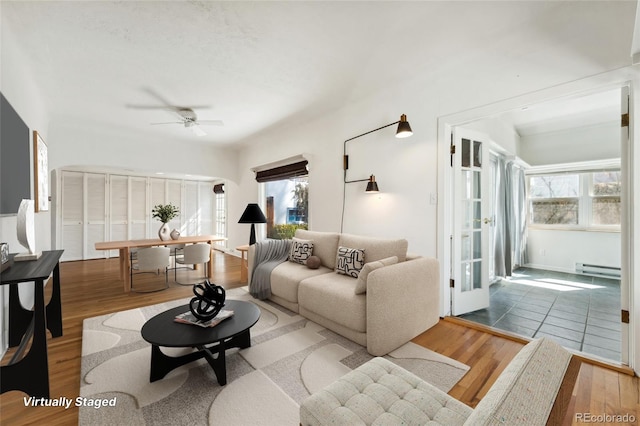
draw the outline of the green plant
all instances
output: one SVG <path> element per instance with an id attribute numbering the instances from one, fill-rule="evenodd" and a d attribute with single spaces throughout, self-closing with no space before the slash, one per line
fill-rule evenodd
<path id="1" fill-rule="evenodd" d="M 152 217 L 158 219 L 163 223 L 167 223 L 179 215 L 179 208 L 170 203 L 165 205 L 156 205 L 152 210 Z"/>
<path id="2" fill-rule="evenodd" d="M 268 233 L 267 237 L 274 239 L 292 239 L 297 229 L 308 229 L 307 224 L 275 224 Z"/>
<path id="3" fill-rule="evenodd" d="M 305 179 L 305 181 L 296 182 L 294 189 L 292 191 L 293 197 L 295 204 L 296 209 L 298 210 L 298 214 L 306 220 L 307 216 L 308 204 L 308 183 Z"/>

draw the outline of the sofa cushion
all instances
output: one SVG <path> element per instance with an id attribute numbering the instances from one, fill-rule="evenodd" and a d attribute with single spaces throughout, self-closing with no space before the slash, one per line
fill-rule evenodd
<path id="1" fill-rule="evenodd" d="M 307 278 L 322 274 L 328 274 L 332 276 L 337 275 L 331 270 L 322 266 L 317 269 L 310 269 L 303 265 L 291 262 L 284 262 L 274 268 L 271 274 L 271 293 L 293 303 L 298 303 L 298 286 L 301 281 Z"/>
<path id="2" fill-rule="evenodd" d="M 349 276 L 332 273 L 320 275 L 305 279 L 299 284 L 298 299 L 301 306 L 310 311 L 358 332 L 366 332 L 366 295 L 356 295 L 354 291 L 357 280 Z"/>
<path id="3" fill-rule="evenodd" d="M 366 292 L 366 288 L 367 278 L 370 272 L 376 269 L 386 266 L 398 263 L 398 259 L 397 256 L 392 256 L 387 258 L 372 262 L 367 262 L 359 273 L 355 289 L 355 294 L 361 294 Z"/>
<path id="4" fill-rule="evenodd" d="M 336 266 L 335 270 L 337 273 L 346 275 L 357 278 L 365 262 L 365 254 L 364 250 L 339 246 L 337 251 Z"/>
<path id="5" fill-rule="evenodd" d="M 290 261 L 301 264 L 306 265 L 307 261 L 312 255 L 314 245 L 312 240 L 304 240 L 293 237 L 292 240 L 288 258 L 289 262 Z"/>
<path id="6" fill-rule="evenodd" d="M 366 262 L 371 262 L 397 255 L 399 263 L 405 261 L 409 242 L 405 239 L 385 239 L 359 236 L 347 234 L 340 234 L 339 246 L 364 249 L 366 253 Z"/>
<path id="7" fill-rule="evenodd" d="M 313 240 L 314 244 L 313 254 L 319 257 L 323 265 L 331 269 L 335 268 L 336 255 L 340 234 L 328 232 L 319 232 L 297 229 L 295 233 L 295 237 L 300 239 Z"/>

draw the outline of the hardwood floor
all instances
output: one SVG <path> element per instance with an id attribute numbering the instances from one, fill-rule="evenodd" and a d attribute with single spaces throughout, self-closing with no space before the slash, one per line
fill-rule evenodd
<path id="1" fill-rule="evenodd" d="M 168 290 L 146 294 L 134 293 L 124 294 L 118 276 L 118 263 L 116 259 L 61 263 L 64 336 L 48 340 L 51 398 L 75 398 L 79 395 L 82 334 L 82 321 L 86 318 L 186 297 L 192 294 L 191 287 L 172 284 Z M 472 368 L 450 392 L 452 396 L 473 407 L 477 404 L 512 358 L 521 348 L 523 344 L 481 331 L 441 320 L 437 325 L 416 338 L 414 342 L 467 364 Z M 589 413 L 593 415 L 629 415 L 640 419 L 639 378 L 583 363 L 571 403 L 564 424 L 580 424 L 575 413 Z M 13 391 L 0 395 L 0 425 L 46 424 L 51 425 L 76 425 L 78 420 L 78 408 L 72 407 L 67 410 L 57 407 L 25 407 L 23 392 Z M 216 252 L 212 281 L 227 288 L 242 286 L 240 282 L 240 258 Z M 152 285 L 165 281 L 162 276 L 146 274 L 136 278 L 136 283 Z M 202 270 L 188 272 L 194 279 L 202 275 Z M 626 424 L 622 422 L 600 422 L 596 424 Z M 2 360 L 5 364 L 11 355 L 10 351 Z"/>

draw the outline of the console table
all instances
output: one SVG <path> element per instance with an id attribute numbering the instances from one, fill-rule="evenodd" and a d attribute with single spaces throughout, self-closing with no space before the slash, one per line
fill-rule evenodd
<path id="1" fill-rule="evenodd" d="M 9 298 L 9 347 L 19 346 L 9 364 L 0 368 L 2 379 L 0 383 L 0 394 L 16 389 L 38 398 L 50 398 L 47 344 L 47 328 L 55 338 L 63 335 L 61 305 L 59 260 L 64 250 L 44 251 L 38 260 L 14 262 L 11 267 L 2 272 L 0 279 L 0 285 L 10 285 Z M 34 281 L 34 304 L 33 311 L 23 308 L 19 300 L 18 283 Z M 44 291 L 45 282 L 53 274 L 52 299 L 45 306 Z M 30 338 L 22 336 L 33 333 L 33 338 L 29 352 L 20 359 Z M 10 254 L 11 262 L 16 254 Z"/>

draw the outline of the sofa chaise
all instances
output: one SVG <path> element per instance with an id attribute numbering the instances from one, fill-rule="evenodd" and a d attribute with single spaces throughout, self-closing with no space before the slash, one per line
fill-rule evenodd
<path id="1" fill-rule="evenodd" d="M 369 353 L 376 356 L 384 355 L 409 341 L 437 323 L 439 319 L 439 266 L 436 259 L 418 256 L 407 256 L 408 241 L 404 239 L 384 239 L 336 233 L 307 231 L 298 229 L 293 241 L 306 241 L 312 243 L 312 255 L 319 259 L 320 264 L 315 270 L 304 264 L 287 260 L 275 267 L 270 274 L 271 295 L 270 300 L 307 318 L 367 348 Z M 336 273 L 337 265 L 340 261 L 339 250 L 351 249 L 362 250 L 364 255 L 362 270 L 358 274 Z M 250 246 L 248 254 L 249 283 L 254 269 L 255 246 Z"/>

